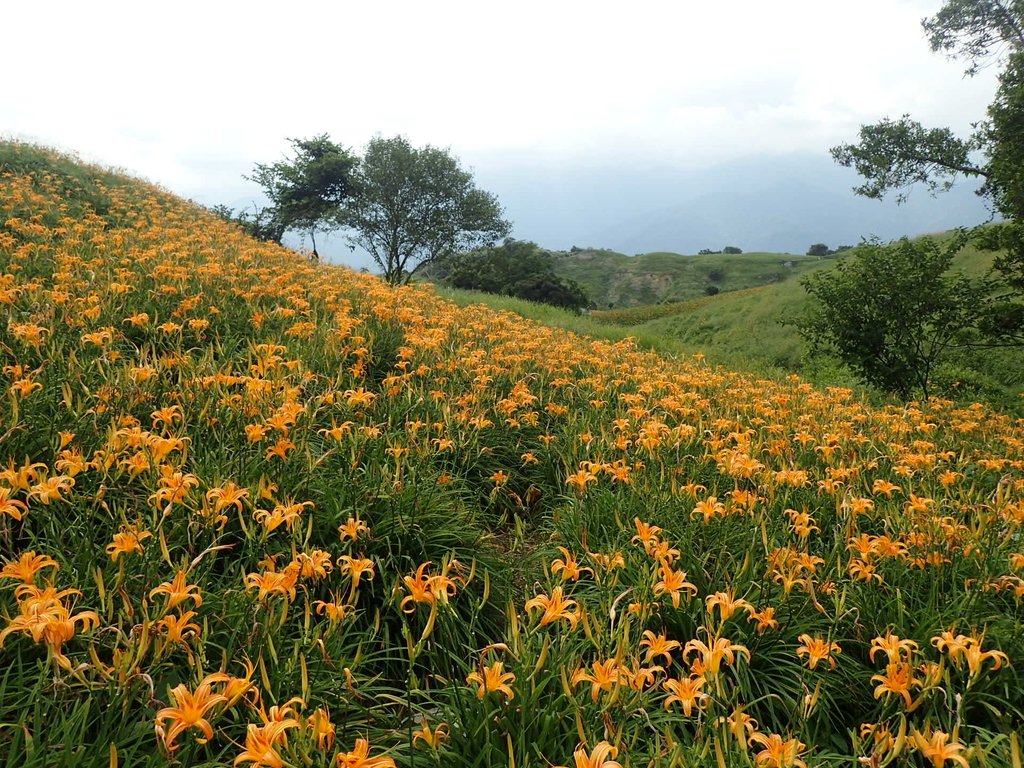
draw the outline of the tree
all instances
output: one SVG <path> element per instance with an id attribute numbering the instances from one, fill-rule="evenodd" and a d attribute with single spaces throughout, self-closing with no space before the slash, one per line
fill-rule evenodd
<path id="1" fill-rule="evenodd" d="M 832 252 L 826 244 L 822 243 L 815 243 L 808 248 L 807 255 L 810 256 L 824 257 L 830 255 Z"/>
<path id="2" fill-rule="evenodd" d="M 1017 51 L 1024 49 L 1024 3 L 1019 0 L 947 0 L 934 17 L 924 19 L 922 23 L 933 51 L 946 53 L 952 58 L 967 59 L 968 65 L 965 74 L 974 75 L 987 61 L 1004 53 L 1007 49 Z"/>
<path id="3" fill-rule="evenodd" d="M 865 180 L 864 184 L 854 188 L 855 193 L 873 199 L 881 199 L 890 191 L 897 191 L 897 202 L 904 202 L 910 189 L 916 184 L 923 184 L 932 193 L 949 190 L 958 175 L 987 178 L 988 171 L 970 161 L 971 154 L 983 147 L 983 138 L 979 133 L 965 140 L 957 137 L 947 128 L 926 129 L 905 114 L 899 120 L 893 121 L 887 118 L 874 125 L 862 126 L 859 133 L 860 141 L 857 145 L 841 145 L 831 149 L 832 156 L 841 166 L 854 168 Z"/>
<path id="4" fill-rule="evenodd" d="M 830 152 L 841 165 L 855 168 L 865 181 L 854 192 L 876 200 L 894 191 L 900 203 L 914 184 L 922 184 L 932 194 L 949 189 L 961 176 L 982 181 L 978 193 L 991 201 L 995 210 L 1008 217 L 1005 223 L 976 230 L 975 237 L 981 247 L 1004 250 L 994 261 L 1007 289 L 990 309 L 990 331 L 1005 340 L 1024 339 L 1024 305 L 1020 301 L 1024 288 L 1024 0 L 945 0 L 939 12 L 921 22 L 932 50 L 966 62 L 967 76 L 992 63 L 1003 65 L 998 91 L 987 111 L 987 118 L 975 124 L 971 136 L 957 137 L 949 128 L 926 128 L 906 115 L 895 121 L 887 119 L 861 128 L 858 143 L 835 146 Z"/>
<path id="5" fill-rule="evenodd" d="M 741 248 L 733 246 L 725 246 L 722 250 L 722 254 L 736 255 L 744 253 Z"/>
<path id="6" fill-rule="evenodd" d="M 366 250 L 382 270 L 384 279 L 392 284 L 406 284 L 418 269 L 446 255 L 491 244 L 509 233 L 510 225 L 502 216 L 501 207 L 494 196 L 475 187 L 472 177 L 448 151 L 430 146 L 415 148 L 403 136 L 387 139 L 378 137 L 370 141 L 353 179 L 355 195 L 348 205 L 345 222 L 354 232 L 349 241 Z"/>
<path id="7" fill-rule="evenodd" d="M 834 146 L 830 153 L 839 164 L 856 169 L 865 182 L 854 189 L 857 194 L 877 200 L 894 191 L 898 202 L 904 201 L 910 188 L 921 183 L 931 194 L 948 190 L 959 177 L 975 178 L 984 182 L 978 193 L 990 197 L 998 209 L 1007 216 L 1024 219 L 1024 176 L 1017 169 L 1024 153 L 1024 80 L 1019 73 L 1024 52 L 1024 0 L 947 0 L 936 15 L 921 22 L 933 50 L 967 61 L 966 74 L 971 75 L 991 61 L 1004 61 L 1007 65 L 995 100 L 988 110 L 989 120 L 976 123 L 970 137 L 958 137 L 948 128 L 926 128 L 906 114 L 896 120 L 884 119 L 876 124 L 861 126 L 858 143 Z M 1008 164 L 997 159 L 1008 155 L 1014 160 Z"/>
<path id="8" fill-rule="evenodd" d="M 351 176 L 358 159 L 342 146 L 331 141 L 326 133 L 307 139 L 289 139 L 295 157 L 270 164 L 257 164 L 250 179 L 261 185 L 272 204 L 269 208 L 257 209 L 255 216 L 247 219 L 253 231 L 268 239 L 280 242 L 286 231 L 297 230 L 309 234 L 314 257 L 318 257 L 316 242 L 316 230 L 333 230 L 343 222 L 344 205 L 351 195 Z"/>
<path id="9" fill-rule="evenodd" d="M 815 351 L 832 351 L 867 383 L 908 398 L 915 390 L 928 398 L 933 368 L 953 346 L 971 344 L 973 330 L 985 321 L 991 300 L 992 286 L 986 278 L 973 280 L 949 272 L 953 257 L 967 242 L 967 234 L 960 230 L 947 244 L 928 238 L 912 241 L 905 238 L 886 246 L 876 241 L 864 242 L 833 270 L 818 272 L 802 280 L 803 286 L 818 301 L 797 325 Z"/>
<path id="10" fill-rule="evenodd" d="M 453 256 L 443 260 L 438 266 L 445 272 L 443 281 L 455 287 L 511 296 L 579 311 L 591 303 L 584 289 L 575 282 L 555 274 L 553 256 L 531 242 L 507 240 L 501 245 Z"/>

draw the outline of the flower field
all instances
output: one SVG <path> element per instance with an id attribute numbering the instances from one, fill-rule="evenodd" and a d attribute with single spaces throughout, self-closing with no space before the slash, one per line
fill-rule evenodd
<path id="1" fill-rule="evenodd" d="M 878 410 L 842 390 L 819 391 L 797 380 L 768 381 L 713 368 L 700 359 L 667 360 L 625 344 L 586 339 L 480 307 L 458 308 L 422 286 L 399 288 L 250 239 L 205 211 L 159 190 L 25 145 L 6 144 L 0 155 L 0 349 L 3 378 L 0 444 L 0 761 L 10 766 L 604 766 L 1021 766 L 1024 679 L 1024 425 L 985 408 L 939 401 Z"/>

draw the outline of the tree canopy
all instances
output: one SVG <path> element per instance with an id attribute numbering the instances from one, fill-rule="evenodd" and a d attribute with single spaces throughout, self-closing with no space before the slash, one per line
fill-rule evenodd
<path id="1" fill-rule="evenodd" d="M 556 275 L 553 255 L 532 242 L 507 240 L 501 245 L 452 256 L 443 262 L 444 282 L 456 287 L 516 297 L 579 311 L 591 303 L 584 289 L 573 280 Z"/>
<path id="2" fill-rule="evenodd" d="M 962 138 L 946 127 L 926 128 L 906 114 L 895 120 L 887 118 L 861 128 L 858 142 L 832 147 L 831 154 L 843 166 L 855 168 L 865 181 L 853 191 L 868 198 L 881 198 L 894 191 L 902 202 L 912 185 L 922 184 L 932 193 L 948 190 L 961 175 L 984 180 L 980 193 L 991 196 L 1000 212 L 1021 219 L 1024 212 L 1024 192 L 1015 191 L 1024 183 L 1024 176 L 1007 174 L 994 158 L 1007 152 L 1019 159 L 1024 136 L 1021 131 L 1024 81 L 1020 75 L 1020 59 L 1024 52 L 1024 0 L 947 0 L 935 15 L 921 22 L 932 49 L 967 62 L 966 73 L 971 75 L 987 64 L 998 63 L 1005 65 L 997 95 L 987 114 L 989 119 L 977 122 L 971 135 Z M 1006 187 L 1016 190 L 1010 195 Z"/>
<path id="3" fill-rule="evenodd" d="M 984 65 L 1010 51 L 1024 51 L 1024 3 L 1019 0 L 946 0 L 941 9 L 932 17 L 924 19 L 922 23 L 933 51 L 945 53 L 953 58 L 965 59 L 968 63 L 966 74 L 973 75 Z"/>
<path id="4" fill-rule="evenodd" d="M 326 133 L 307 139 L 289 139 L 295 157 L 270 164 L 257 164 L 250 179 L 260 185 L 271 202 L 270 209 L 258 210 L 250 220 L 258 224 L 266 239 L 280 241 L 286 231 L 297 230 L 310 234 L 313 256 L 318 256 L 316 244 L 316 231 L 334 229 L 344 221 L 344 206 L 352 191 L 351 176 L 358 159 L 342 146 L 331 141 Z"/>
<path id="5" fill-rule="evenodd" d="M 1024 0 L 945 0 L 937 14 L 921 22 L 932 49 L 965 62 L 968 76 L 989 65 L 1002 66 L 998 90 L 985 118 L 974 124 L 970 136 L 958 136 L 948 128 L 926 128 L 906 114 L 895 120 L 887 118 L 861 128 L 858 142 L 835 147 L 830 151 L 840 165 L 855 168 L 865 181 L 853 190 L 858 194 L 877 199 L 895 191 L 898 201 L 904 200 L 911 186 L 922 185 L 932 194 L 948 190 L 957 179 L 965 177 L 982 181 L 978 193 L 988 198 L 995 210 L 1009 219 L 1002 224 L 977 230 L 976 241 L 984 247 L 1005 249 L 994 262 L 1008 290 L 996 311 L 1000 319 L 989 326 L 1004 339 L 1020 339 L 1024 328 L 1024 307 L 1019 300 L 1024 287 Z"/>
<path id="6" fill-rule="evenodd" d="M 415 148 L 404 136 L 371 139 L 353 177 L 354 195 L 346 207 L 345 224 L 353 230 L 350 241 L 366 250 L 381 269 L 385 280 L 393 284 L 407 283 L 417 269 L 450 253 L 469 250 L 493 243 L 509 233 L 510 227 L 495 196 L 476 187 L 471 176 L 447 150 L 429 146 Z"/>
<path id="7" fill-rule="evenodd" d="M 905 238 L 887 246 L 875 241 L 864 243 L 832 270 L 816 273 L 802 280 L 804 287 L 818 301 L 799 323 L 800 330 L 816 350 L 833 352 L 868 384 L 908 397 L 916 391 L 928 397 L 934 368 L 952 346 L 973 341 L 972 331 L 984 322 L 993 299 L 990 282 L 949 273 L 953 258 L 968 239 L 964 232 L 959 232 L 947 243 L 928 238 L 912 241 Z"/>

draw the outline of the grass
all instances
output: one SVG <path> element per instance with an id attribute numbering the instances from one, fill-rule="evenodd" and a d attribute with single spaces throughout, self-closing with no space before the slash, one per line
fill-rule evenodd
<path id="1" fill-rule="evenodd" d="M 610 251 L 584 250 L 556 255 L 556 271 L 561 275 L 575 280 L 586 289 L 595 306 L 601 309 L 619 309 L 659 303 L 674 303 L 704 296 L 709 289 L 724 292 L 740 290 L 760 285 L 789 282 L 822 263 L 817 257 L 768 253 L 722 254 L 691 256 L 661 252 L 630 256 Z"/>
<path id="2" fill-rule="evenodd" d="M 238 229 L 154 187 L 19 145 L 0 176 L 0 424 L 0 765 L 42 766 L 533 766 L 582 764 L 669 768 L 934 764 L 938 747 L 978 766 L 1018 763 L 1024 648 L 1024 445 L 1020 423 L 995 410 L 940 400 L 878 409 L 844 388 L 818 389 L 796 377 L 767 378 L 645 349 L 626 338 L 586 338 L 554 324 L 596 322 L 543 310 L 544 325 L 457 292 L 445 298 L 424 285 L 401 288 L 246 238 Z"/>

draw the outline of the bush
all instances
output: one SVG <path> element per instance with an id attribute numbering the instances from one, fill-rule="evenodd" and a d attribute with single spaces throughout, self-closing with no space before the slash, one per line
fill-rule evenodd
<path id="1" fill-rule="evenodd" d="M 799 323 L 800 329 L 816 351 L 831 350 L 865 382 L 908 399 L 914 391 L 929 397 L 934 369 L 953 347 L 972 338 L 971 334 L 987 313 L 992 287 L 988 280 L 975 280 L 948 274 L 953 258 L 966 242 L 966 233 L 961 232 L 944 246 L 929 238 L 912 241 L 905 238 L 886 246 L 876 241 L 862 244 L 853 257 L 840 262 L 836 269 L 811 275 L 802 283 L 817 303 Z"/>
<path id="2" fill-rule="evenodd" d="M 553 257 L 549 252 L 541 250 L 535 243 L 509 240 L 502 245 L 455 256 L 443 264 L 444 282 L 458 288 L 476 290 L 550 304 L 577 311 L 589 306 L 590 300 L 583 288 L 573 281 L 555 274 Z"/>

